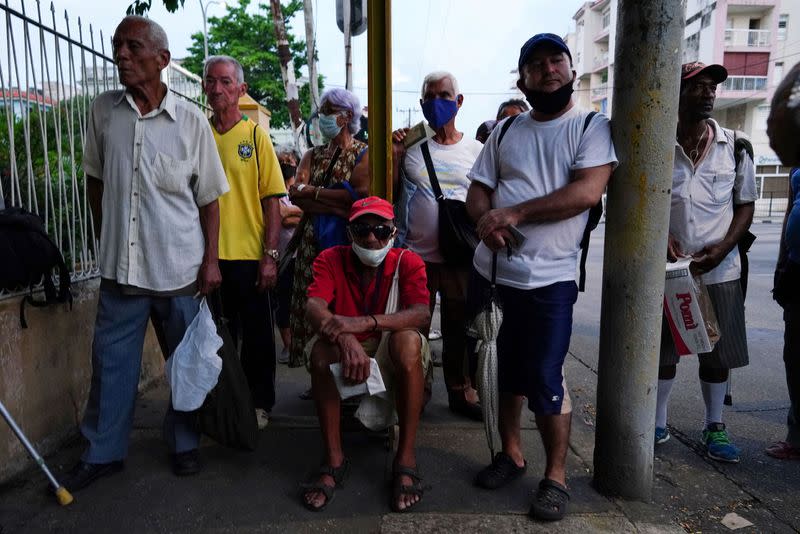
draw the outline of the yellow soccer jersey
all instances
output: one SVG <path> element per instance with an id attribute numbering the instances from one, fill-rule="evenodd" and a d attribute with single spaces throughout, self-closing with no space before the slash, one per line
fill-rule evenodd
<path id="1" fill-rule="evenodd" d="M 220 134 L 212 127 L 214 137 L 223 167 L 231 190 L 219 198 L 220 213 L 219 260 L 260 260 L 263 253 L 264 223 L 261 199 L 271 196 L 285 196 L 286 191 L 279 163 L 269 136 L 266 131 L 244 115 L 241 121 L 224 134 Z"/>

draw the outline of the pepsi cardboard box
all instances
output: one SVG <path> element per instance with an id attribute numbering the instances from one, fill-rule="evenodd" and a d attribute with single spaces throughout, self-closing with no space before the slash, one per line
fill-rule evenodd
<path id="1" fill-rule="evenodd" d="M 720 335 L 716 317 L 706 288 L 699 278 L 695 278 L 690 271 L 691 257 L 672 263 L 667 262 L 664 293 L 664 313 L 668 323 L 677 353 L 681 356 L 691 354 L 706 353 L 711 351 L 718 340 Z"/>

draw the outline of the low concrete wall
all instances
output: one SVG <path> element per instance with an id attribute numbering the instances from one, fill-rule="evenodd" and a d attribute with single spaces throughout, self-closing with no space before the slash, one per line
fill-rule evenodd
<path id="1" fill-rule="evenodd" d="M 71 312 L 66 304 L 43 308 L 26 307 L 27 329 L 21 329 L 19 319 L 20 297 L 0 300 L 0 399 L 30 440 L 43 455 L 55 450 L 64 439 L 76 433 L 88 395 L 91 376 L 91 346 L 99 287 L 99 278 L 73 284 L 74 303 Z M 0 482 L 7 480 L 32 464 L 25 450 L 6 423 L 0 419 Z M 163 359 L 151 328 L 146 337 L 139 388 L 145 387 L 163 372 Z"/>

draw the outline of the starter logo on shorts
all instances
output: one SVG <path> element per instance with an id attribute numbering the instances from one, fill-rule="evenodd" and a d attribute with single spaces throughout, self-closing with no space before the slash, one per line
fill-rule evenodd
<path id="1" fill-rule="evenodd" d="M 254 149 L 253 145 L 248 141 L 242 141 L 238 146 L 238 151 L 237 149 L 238 154 L 242 160 L 248 160 L 252 157 Z"/>
<path id="2" fill-rule="evenodd" d="M 558 402 L 560 399 L 558 395 L 554 395 L 551 399 L 551 402 Z"/>

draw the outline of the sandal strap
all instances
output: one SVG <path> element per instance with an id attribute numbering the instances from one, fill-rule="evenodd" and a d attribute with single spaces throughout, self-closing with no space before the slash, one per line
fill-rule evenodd
<path id="1" fill-rule="evenodd" d="M 321 475 L 327 475 L 333 478 L 336 485 L 341 485 L 349 471 L 349 461 L 346 457 L 341 465 L 335 468 L 327 464 L 324 464 L 319 467 L 318 474 Z"/>
<path id="2" fill-rule="evenodd" d="M 327 485 L 320 483 L 304 483 L 299 486 L 304 490 L 304 494 L 307 494 L 313 491 L 321 492 L 326 497 L 326 501 L 330 501 L 334 493 L 335 487 Z"/>
<path id="3" fill-rule="evenodd" d="M 543 498 L 552 503 L 556 504 L 570 501 L 570 494 L 565 486 L 553 480 L 545 478 L 539 483 L 539 490 Z"/>
<path id="4" fill-rule="evenodd" d="M 396 479 L 399 476 L 407 476 L 411 478 L 416 482 L 422 481 L 422 477 L 419 475 L 417 470 L 408 466 L 396 465 L 393 469 L 393 475 Z"/>
<path id="5" fill-rule="evenodd" d="M 397 493 L 401 494 L 410 495 L 414 495 L 423 496 L 425 488 L 419 484 L 415 484 L 413 485 L 400 485 Z"/>

